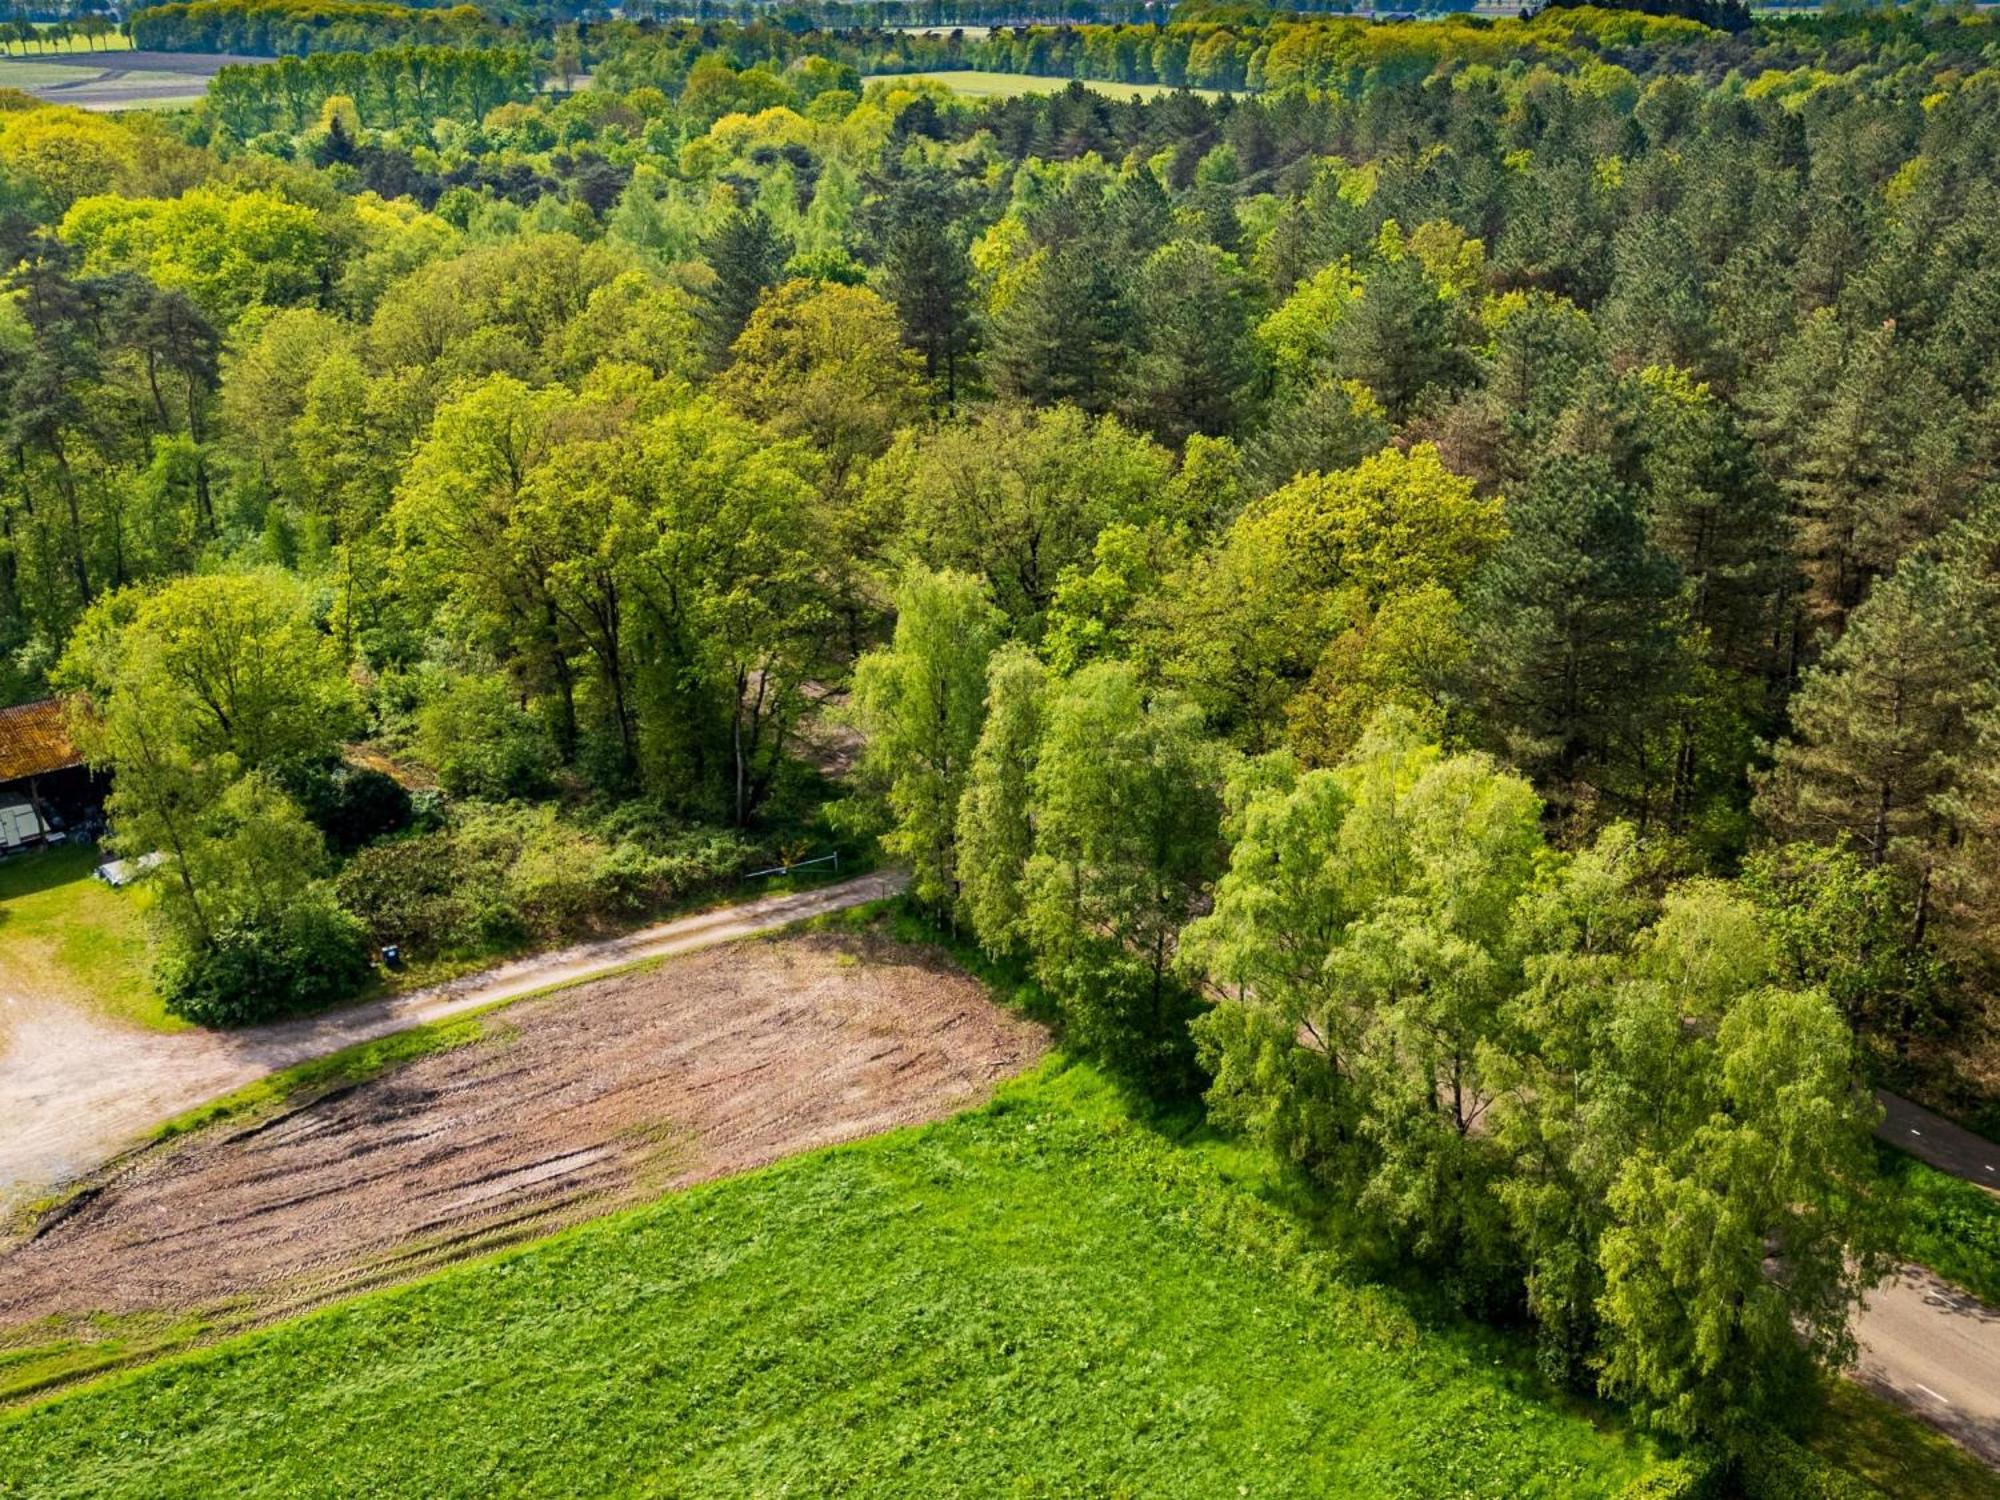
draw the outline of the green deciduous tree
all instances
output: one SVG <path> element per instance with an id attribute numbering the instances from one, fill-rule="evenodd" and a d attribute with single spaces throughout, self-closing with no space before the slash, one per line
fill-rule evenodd
<path id="1" fill-rule="evenodd" d="M 1221 758 L 1193 706 L 1169 695 L 1147 698 L 1129 665 L 1107 660 L 1087 667 L 1052 692 L 1031 783 L 1035 825 L 1034 854 L 1027 867 L 1025 926 L 1038 971 L 1060 1004 L 1078 1042 L 1132 1073 L 1170 1088 L 1186 1086 L 1193 1056 L 1187 1024 L 1192 998 L 1173 970 L 1178 937 L 1200 891 L 1219 869 Z"/>
<path id="2" fill-rule="evenodd" d="M 1799 1396 L 1801 1373 L 1814 1362 L 1837 1366 L 1853 1356 L 1850 1309 L 1882 1268 L 1870 1215 L 1874 1103 L 1856 1083 L 1850 1033 L 1822 993 L 1769 988 L 1738 971 L 1722 1015 L 1691 1037 L 1686 1032 L 1687 995 L 1664 980 L 1665 993 L 1650 1001 L 1652 1055 L 1632 1057 L 1633 1083 L 1681 1105 L 1672 1130 L 1650 1132 L 1620 1166 L 1609 1192 L 1610 1221 L 1601 1244 L 1604 1385 L 1631 1400 L 1661 1429 L 1680 1434 L 1722 1432 L 1777 1413 Z M 1655 940 L 1655 952 L 1693 939 L 1674 928 Z"/>
<path id="3" fill-rule="evenodd" d="M 1452 593 L 1462 588 L 1503 534 L 1501 507 L 1476 495 L 1471 482 L 1446 470 L 1435 447 L 1420 445 L 1405 453 L 1388 449 L 1349 470 L 1302 478 L 1250 505 L 1209 551 L 1168 588 L 1163 610 L 1169 626 L 1166 677 L 1201 703 L 1215 726 L 1249 749 L 1262 749 L 1276 741 L 1286 702 L 1311 676 L 1331 642 L 1393 596 L 1431 585 Z"/>
<path id="4" fill-rule="evenodd" d="M 1003 621 L 982 580 L 963 574 L 912 569 L 897 592 L 895 633 L 891 645 L 862 657 L 855 669 L 852 701 L 866 740 L 859 771 L 885 803 L 888 827 L 882 838 L 883 848 L 911 864 L 913 895 L 931 908 L 955 918 L 959 904 L 959 808 L 970 779 L 985 712 L 988 662 L 999 640 Z"/>
<path id="5" fill-rule="evenodd" d="M 1454 1271 L 1468 1295 L 1482 1296 L 1508 1259 L 1504 1223 L 1494 1188 L 1501 1161 L 1480 1123 L 1490 1102 L 1481 1053 L 1499 1034 L 1502 1006 L 1518 985 L 1519 961 L 1512 915 L 1541 855 L 1540 806 L 1527 784 L 1477 756 L 1444 758 L 1405 714 L 1384 713 L 1341 768 L 1301 773 L 1283 757 L 1262 763 L 1235 783 L 1230 826 L 1237 839 L 1211 915 L 1194 924 L 1186 939 L 1187 964 L 1214 981 L 1224 998 L 1196 1024 L 1204 1062 L 1217 1078 L 1210 1102 L 1376 1212 L 1414 1252 Z"/>
<path id="6" fill-rule="evenodd" d="M 336 998 L 366 972 L 358 935 L 318 881 L 326 860 L 322 837 L 272 779 L 272 772 L 325 760 L 359 723 L 354 694 L 333 644 L 312 620 L 304 590 L 285 574 L 260 573 L 191 576 L 147 592 L 126 591 L 106 596 L 88 613 L 58 671 L 60 685 L 77 696 L 71 718 L 81 749 L 115 780 L 108 804 L 115 844 L 126 857 L 160 856 L 151 878 L 161 892 L 161 986 L 174 1008 L 198 1020 L 228 1022 L 254 1019 Z"/>
<path id="7" fill-rule="evenodd" d="M 828 460 L 830 488 L 839 490 L 858 465 L 877 456 L 918 410 L 920 394 L 913 357 L 902 346 L 892 310 L 867 288 L 793 280 L 775 289 L 756 309 L 732 347 L 732 364 L 718 383 L 719 392 L 739 409 L 784 437 L 805 438 Z"/>
<path id="8" fill-rule="evenodd" d="M 1034 636 L 1065 569 L 1083 563 L 1103 528 L 1119 521 L 1140 524 L 1164 515 L 1169 497 L 1170 459 L 1163 449 L 1110 418 L 1090 418 L 1072 406 L 1037 412 L 1000 407 L 973 423 L 903 436 L 871 474 L 868 504 L 884 517 L 900 517 L 903 551 L 933 567 L 975 572 L 988 579 L 998 604 L 1021 631 Z"/>
<path id="9" fill-rule="evenodd" d="M 957 837 L 961 902 L 984 949 L 997 956 L 1017 952 L 1026 946 L 1026 872 L 1034 847 L 1032 780 L 1042 740 L 1049 688 L 1047 671 L 1032 651 L 1017 642 L 998 647 L 988 662 L 984 719 L 958 810 Z"/>

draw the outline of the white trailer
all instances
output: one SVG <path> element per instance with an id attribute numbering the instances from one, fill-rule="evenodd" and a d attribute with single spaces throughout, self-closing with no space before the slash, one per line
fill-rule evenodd
<path id="1" fill-rule="evenodd" d="M 9 851 L 39 844 L 46 841 L 51 831 L 45 824 L 32 803 L 25 799 L 7 798 L 0 800 L 0 851 Z"/>

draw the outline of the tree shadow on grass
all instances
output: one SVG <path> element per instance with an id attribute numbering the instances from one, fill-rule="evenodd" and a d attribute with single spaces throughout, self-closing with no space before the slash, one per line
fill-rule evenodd
<path id="1" fill-rule="evenodd" d="M 0 917 L 5 917 L 6 903 L 36 895 L 91 877 L 102 856 L 95 846 L 78 843 L 0 857 Z"/>

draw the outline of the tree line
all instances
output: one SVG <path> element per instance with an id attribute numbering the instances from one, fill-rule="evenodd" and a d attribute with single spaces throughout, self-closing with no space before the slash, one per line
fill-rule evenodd
<path id="1" fill-rule="evenodd" d="M 167 51 L 233 53 L 255 56 L 294 56 L 322 50 L 363 51 L 382 46 L 462 46 L 485 40 L 496 28 L 477 6 L 411 7 L 380 0 L 175 0 L 134 10 L 126 26 L 135 48 Z"/>

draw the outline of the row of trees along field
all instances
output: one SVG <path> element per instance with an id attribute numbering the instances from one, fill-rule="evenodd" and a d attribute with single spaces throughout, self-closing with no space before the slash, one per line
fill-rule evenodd
<path id="1" fill-rule="evenodd" d="M 547 60 L 567 53 L 623 90 L 648 82 L 665 88 L 704 56 L 779 71 L 796 61 L 819 58 L 846 63 L 865 74 L 964 68 L 1113 81 L 1260 90 L 1303 84 L 1357 97 L 1376 83 L 1405 84 L 1472 68 L 1545 65 L 1570 73 L 1602 63 L 1641 76 L 1667 72 L 1715 83 L 1729 76 L 1823 67 L 1845 73 L 1894 56 L 1955 57 L 1977 69 L 1992 36 L 1992 21 L 1976 12 L 1913 13 L 1885 8 L 1758 20 L 1731 0 L 1681 0 L 1653 7 L 1672 14 L 1552 5 L 1521 21 L 1460 14 L 1422 27 L 1377 25 L 1361 18 L 1190 1 L 1174 8 L 1171 21 L 1121 5 L 1102 6 L 1076 24 L 986 24 L 1014 18 L 987 16 L 969 32 L 935 24 L 892 24 L 851 6 L 757 7 L 735 21 L 630 12 L 616 21 L 565 22 L 551 15 L 403 6 L 384 0 L 175 0 L 135 12 L 129 29 L 137 45 L 165 50 L 283 54 L 415 45 L 500 45 L 527 48 Z M 1424 11 L 1460 9 L 1426 0 Z"/>
<path id="2" fill-rule="evenodd" d="M 879 834 L 934 913 L 1039 976 L 1075 1045 L 1259 1138 L 1477 1308 L 1531 1314 L 1550 1370 L 1687 1435 L 1786 1410 L 1806 1365 L 1845 1357 L 1844 1308 L 1875 1262 L 1864 1078 L 1885 1078 L 1968 1114 L 1990 1107 L 2000 727 L 1994 450 L 2000 82 L 1967 48 L 1985 22 L 1898 16 L 1712 31 L 1682 20 L 1583 11 L 1487 26 L 1258 21 L 1267 82 L 1293 36 L 1318 37 L 1311 82 L 1246 98 L 957 100 L 936 85 L 864 85 L 849 47 L 720 26 L 615 33 L 590 90 L 465 102 L 507 52 L 448 62 L 423 47 L 232 74 L 193 112 L 113 119 L 8 96 L 0 110 L 0 389 L 10 457 L 0 481 L 0 693 L 68 692 L 91 759 L 112 772 L 117 846 L 153 854 L 162 986 L 184 1014 L 231 1021 L 322 1003 L 359 982 L 371 943 L 460 959 L 632 918 L 790 846 Z M 804 751 L 825 700 L 847 687 L 868 744 L 854 794 L 834 800 Z"/>

